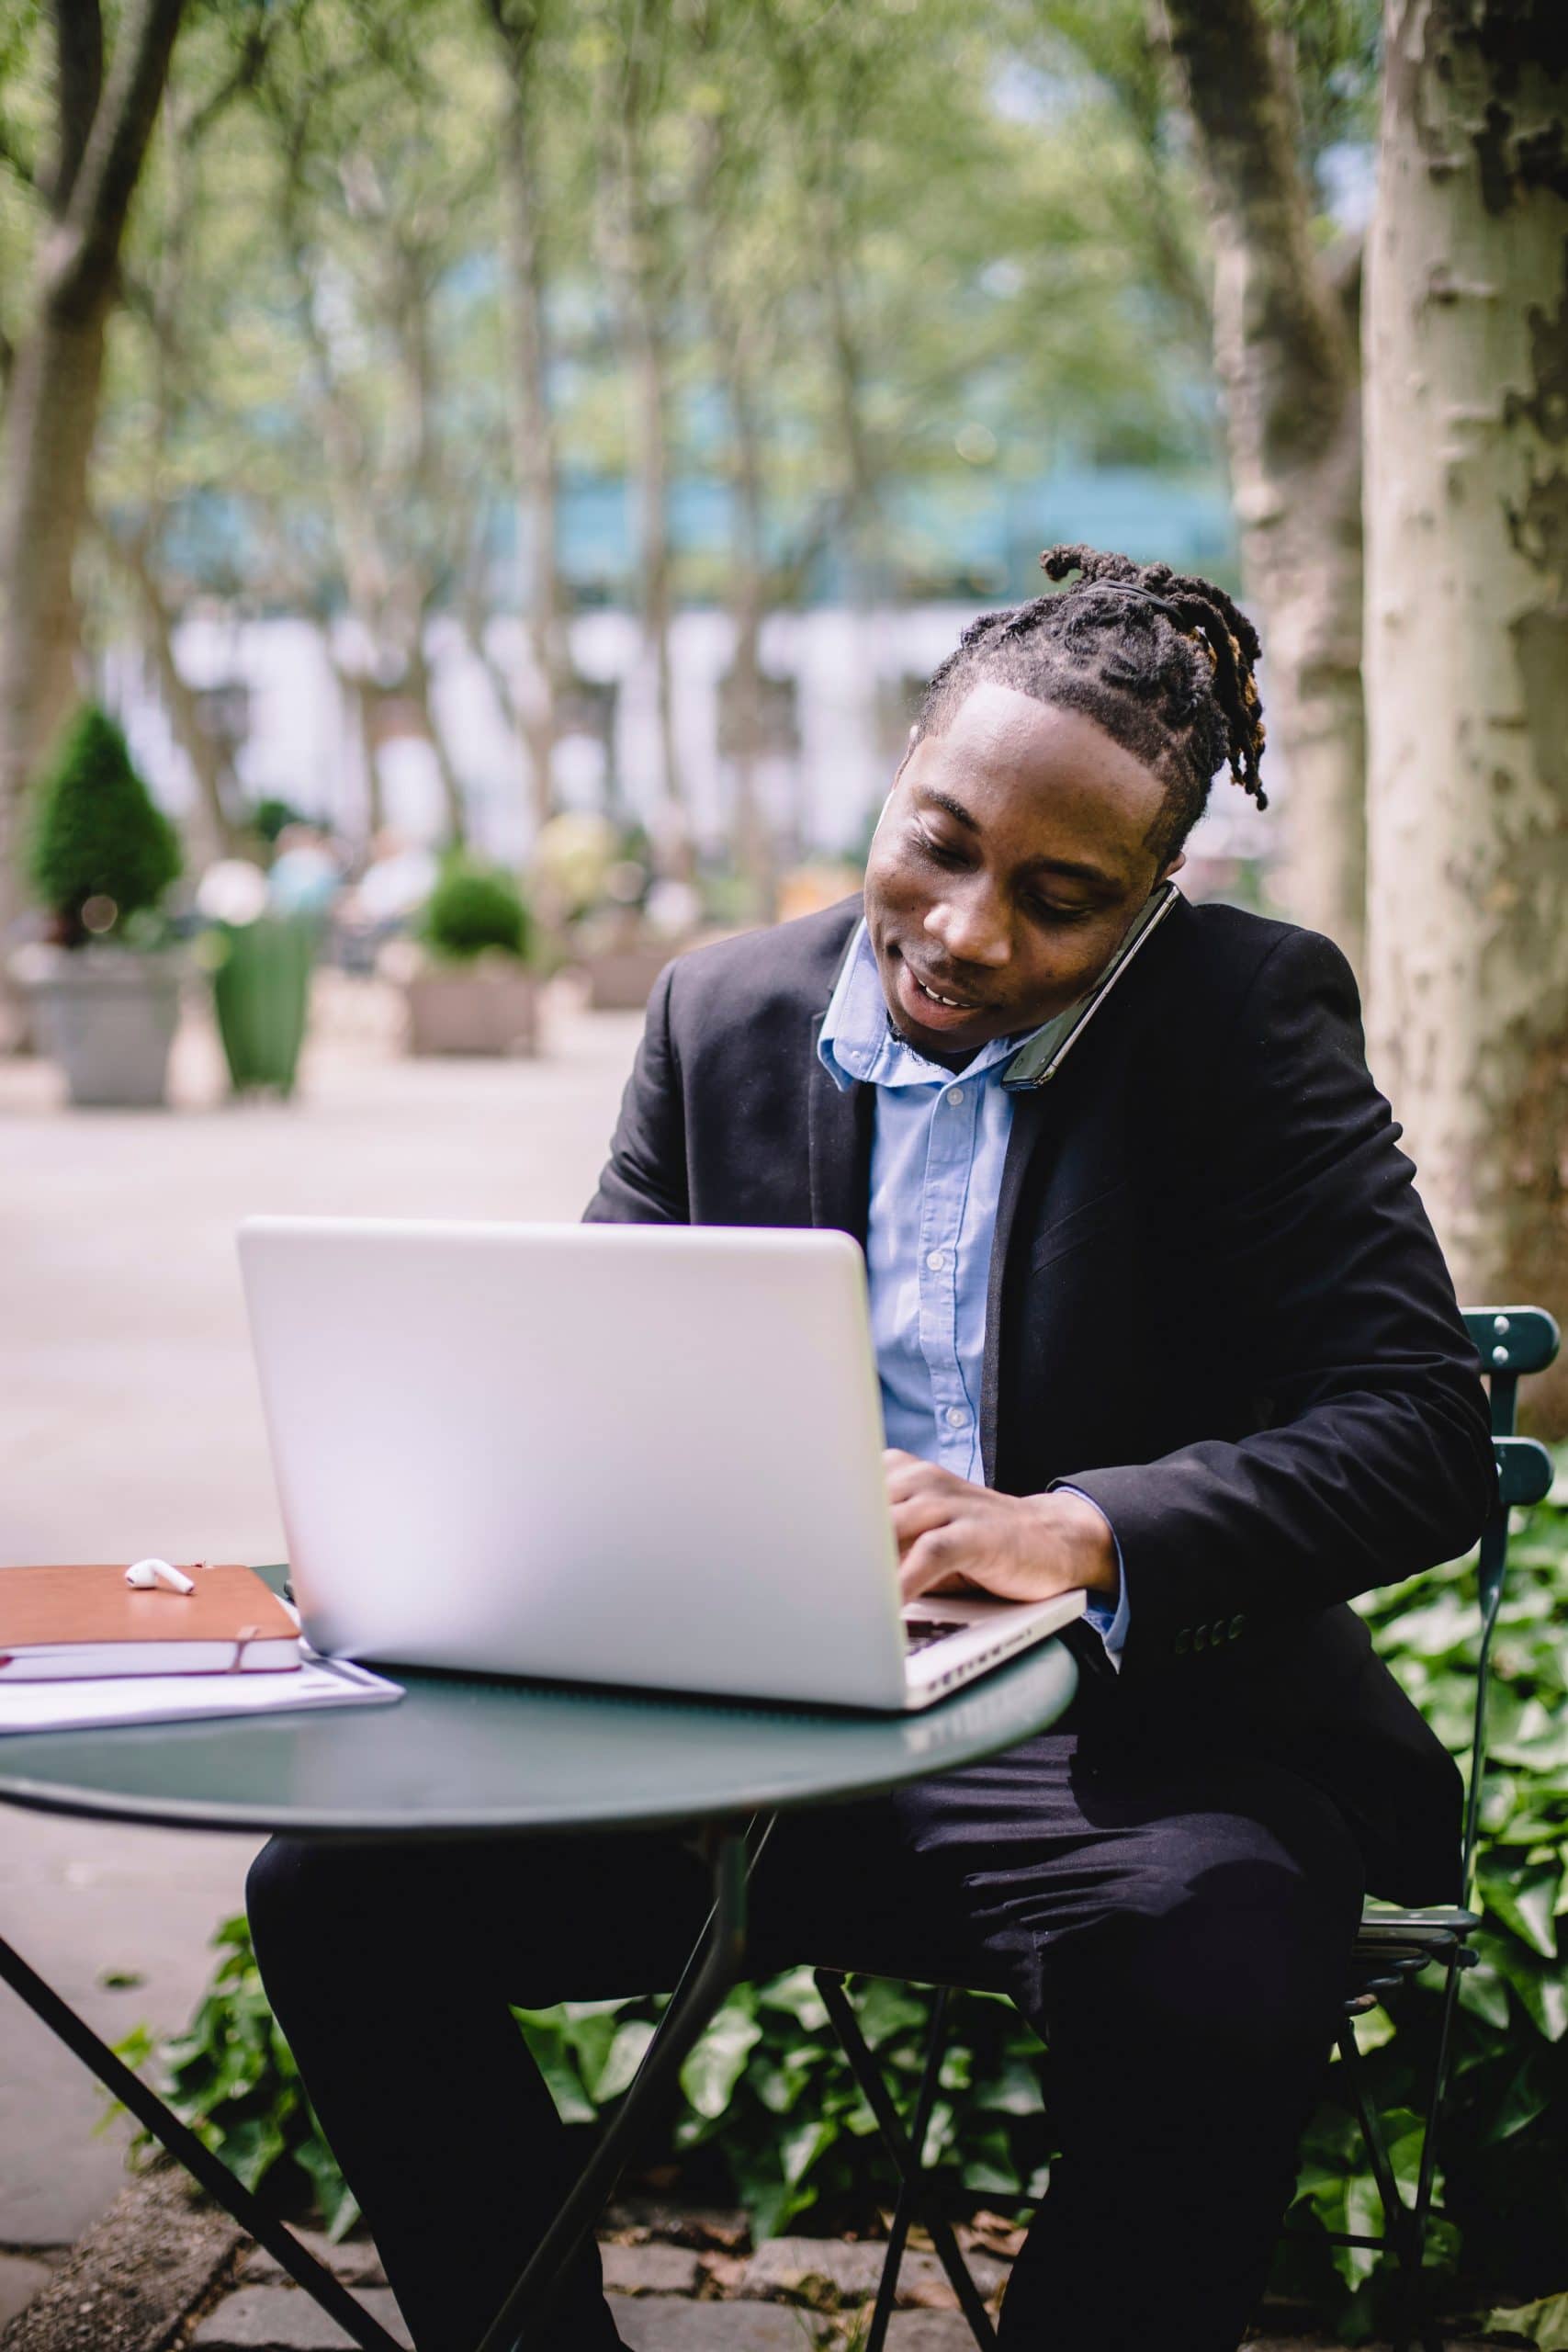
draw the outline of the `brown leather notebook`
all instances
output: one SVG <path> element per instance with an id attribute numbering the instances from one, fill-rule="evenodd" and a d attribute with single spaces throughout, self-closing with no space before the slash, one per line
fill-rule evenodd
<path id="1" fill-rule="evenodd" d="M 111 1677 L 122 1675 L 286 1670 L 300 1664 L 299 1636 L 293 1615 L 250 1567 L 239 1565 L 186 1566 L 196 1589 L 189 1594 L 127 1586 L 124 1565 L 0 1566 L 0 1680 Z"/>

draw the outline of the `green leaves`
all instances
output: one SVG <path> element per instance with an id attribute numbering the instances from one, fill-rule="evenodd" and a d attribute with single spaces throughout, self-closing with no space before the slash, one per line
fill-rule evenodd
<path id="1" fill-rule="evenodd" d="M 1526 2305 L 1494 2310 L 1487 2315 L 1486 2327 L 1523 2336 L 1542 2352 L 1568 2352 L 1568 2292 L 1551 2296 Z"/>
<path id="2" fill-rule="evenodd" d="M 1563 1886 L 1563 1869 L 1561 1862 L 1520 1869 L 1510 1848 L 1497 1848 L 1486 1856 L 1477 1877 L 1485 1910 L 1498 1919 L 1535 1952 L 1553 1959 L 1557 1952 L 1555 1920 Z"/>
<path id="3" fill-rule="evenodd" d="M 714 2121 L 726 2115 L 734 2088 L 744 2069 L 749 2054 L 761 2037 L 761 2030 L 750 2012 L 750 2004 L 742 1996 L 733 1996 L 681 2068 L 681 2087 L 694 2112 Z M 786 2178 L 794 2178 L 786 2167 Z"/>

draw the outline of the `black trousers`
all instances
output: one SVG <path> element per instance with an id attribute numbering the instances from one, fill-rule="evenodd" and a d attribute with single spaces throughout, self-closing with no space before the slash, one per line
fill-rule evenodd
<path id="1" fill-rule="evenodd" d="M 1243 1759 L 1122 1763 L 1061 1729 L 994 1758 L 876 1800 L 781 1818 L 752 1879 L 750 1969 L 757 1977 L 804 1962 L 920 1979 L 987 1958 L 1047 2044 L 1045 2091 L 1062 2155 L 1004 2300 L 1000 2341 L 1019 2352 L 1233 2352 L 1258 2300 L 1304 2123 L 1333 2042 L 1362 1894 L 1362 1862 L 1346 1822 L 1321 1792 L 1277 1768 Z M 706 1870 L 674 1833 L 423 1846 L 274 1840 L 253 1865 L 247 1900 L 262 1976 L 329 2138 L 364 2211 L 420 2352 L 471 2352 L 570 2179 L 554 2108 L 507 2008 L 671 1988 L 706 1911 Z M 591 2250 L 564 2289 L 548 2339 L 563 2352 L 596 2352 L 618 2343 Z"/>

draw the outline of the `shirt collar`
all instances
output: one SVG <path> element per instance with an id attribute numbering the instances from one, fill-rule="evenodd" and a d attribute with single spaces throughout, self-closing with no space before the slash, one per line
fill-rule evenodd
<path id="1" fill-rule="evenodd" d="M 920 1054 L 892 1029 L 875 956 L 863 918 L 845 955 L 819 1035 L 818 1051 L 821 1061 L 842 1092 L 858 1081 L 888 1087 L 950 1084 L 955 1074 Z M 1018 1037 L 1001 1037 L 989 1042 L 964 1069 L 964 1079 L 981 1075 L 1010 1058 L 1020 1046 Z"/>

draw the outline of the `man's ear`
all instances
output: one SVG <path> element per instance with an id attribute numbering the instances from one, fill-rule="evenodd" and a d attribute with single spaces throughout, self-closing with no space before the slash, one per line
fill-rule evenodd
<path id="1" fill-rule="evenodd" d="M 917 722 L 910 727 L 905 748 L 899 759 L 892 782 L 895 788 L 912 754 L 921 739 L 920 728 Z"/>
<path id="2" fill-rule="evenodd" d="M 1162 868 L 1156 878 L 1156 888 L 1162 883 L 1169 879 L 1185 866 L 1187 860 L 1185 850 L 1182 850 L 1168 863 Z"/>

